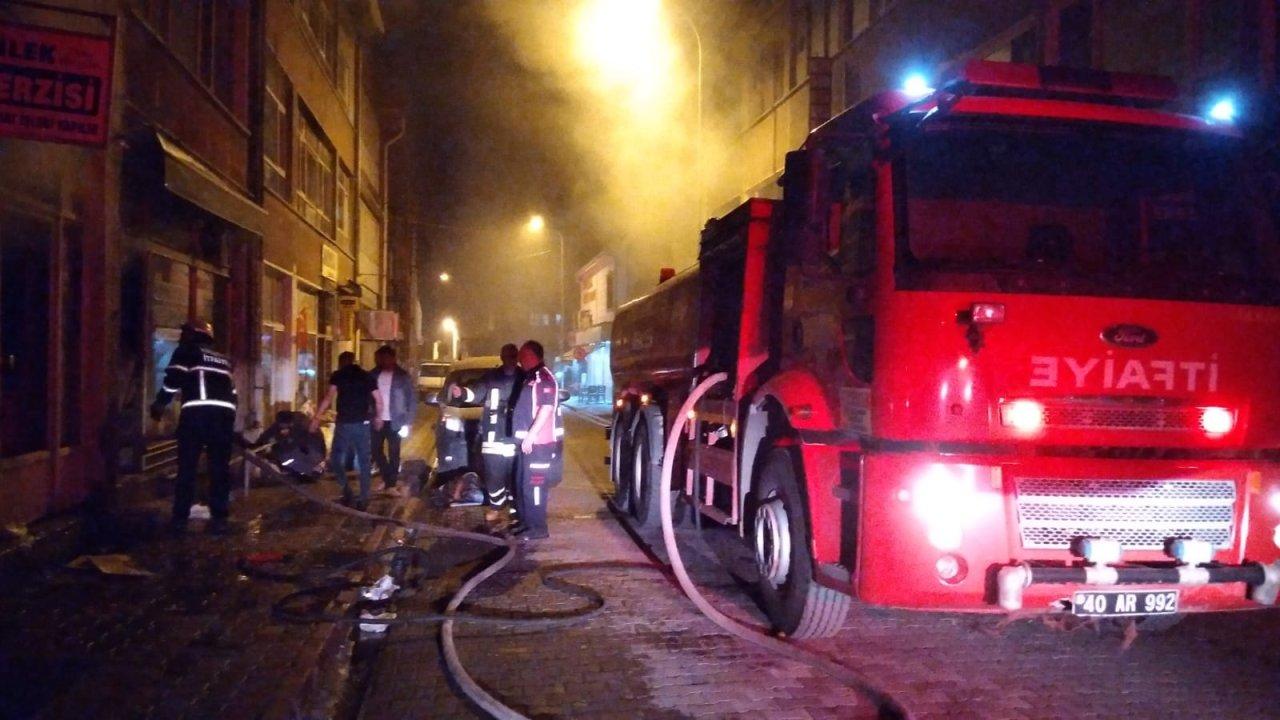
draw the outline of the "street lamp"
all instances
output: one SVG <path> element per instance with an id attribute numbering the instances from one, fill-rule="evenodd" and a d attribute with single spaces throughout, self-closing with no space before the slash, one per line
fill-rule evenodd
<path id="1" fill-rule="evenodd" d="M 441 272 L 438 277 L 440 282 L 444 283 L 448 283 L 451 279 L 451 275 L 447 272 Z"/>
<path id="2" fill-rule="evenodd" d="M 457 322 L 451 317 L 445 317 L 442 322 L 442 328 L 446 333 L 450 333 L 452 337 L 452 357 L 455 361 L 458 359 L 459 343 L 459 330 Z"/>
<path id="3" fill-rule="evenodd" d="M 556 349 L 560 349 L 565 341 L 566 330 L 565 305 L 565 242 L 563 233 L 554 229 L 553 234 L 558 238 L 559 250 L 559 310 L 557 327 L 559 337 Z M 547 226 L 544 217 L 539 214 L 533 214 L 526 224 L 526 231 L 533 235 L 542 235 L 546 230 Z"/>

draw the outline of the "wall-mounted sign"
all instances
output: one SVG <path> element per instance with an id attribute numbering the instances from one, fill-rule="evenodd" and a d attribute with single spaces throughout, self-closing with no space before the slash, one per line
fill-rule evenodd
<path id="1" fill-rule="evenodd" d="M 113 38 L 0 21 L 0 134 L 37 140 L 101 146 L 107 140 L 113 45 Z"/>

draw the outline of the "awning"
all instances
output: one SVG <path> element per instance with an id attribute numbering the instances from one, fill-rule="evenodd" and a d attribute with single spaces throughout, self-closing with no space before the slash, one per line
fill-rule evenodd
<path id="1" fill-rule="evenodd" d="M 210 213 L 252 233 L 261 235 L 266 214 L 262 208 L 224 181 L 209 167 L 157 131 L 156 135 L 163 158 L 163 185 L 171 193 L 186 200 Z"/>

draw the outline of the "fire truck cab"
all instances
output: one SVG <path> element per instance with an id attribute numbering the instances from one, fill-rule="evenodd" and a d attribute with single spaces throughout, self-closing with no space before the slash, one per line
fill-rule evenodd
<path id="1" fill-rule="evenodd" d="M 785 162 L 781 200 L 754 199 L 705 226 L 698 265 L 619 309 L 612 334 L 616 406 L 610 440 L 616 503 L 644 525 L 656 525 L 660 502 L 679 502 L 703 519 L 734 526 L 755 552 L 761 603 L 777 631 L 817 637 L 839 629 L 851 600 L 899 608 L 1141 617 L 1271 606 L 1280 588 L 1280 326 L 1280 248 L 1247 144 L 1232 125 L 1161 109 L 1175 100 L 1173 83 L 1157 78 L 975 61 L 935 90 L 882 93 L 818 128 Z M 674 471 L 677 498 L 657 498 L 662 443 L 673 428 L 684 428 Z M 729 373 L 686 418 L 673 417 L 699 378 Z"/>

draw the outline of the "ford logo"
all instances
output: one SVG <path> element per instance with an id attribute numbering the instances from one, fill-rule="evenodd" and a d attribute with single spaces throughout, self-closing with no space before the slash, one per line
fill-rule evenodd
<path id="1" fill-rule="evenodd" d="M 1158 334 L 1153 330 L 1136 324 L 1117 324 L 1105 328 L 1101 334 L 1101 339 L 1108 343 L 1119 347 L 1132 348 L 1146 347 L 1154 344 L 1158 339 Z"/>

